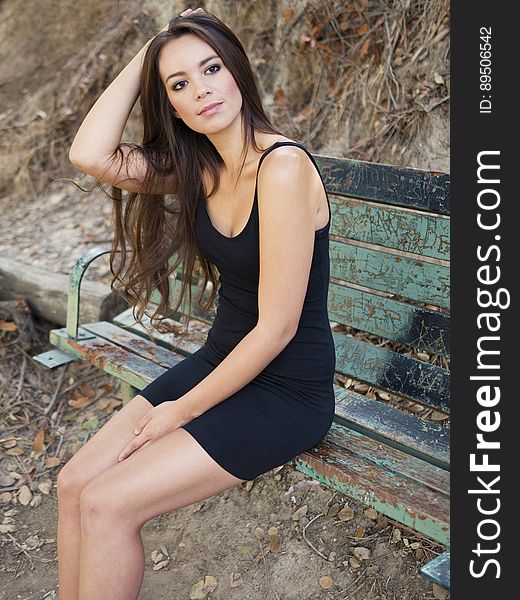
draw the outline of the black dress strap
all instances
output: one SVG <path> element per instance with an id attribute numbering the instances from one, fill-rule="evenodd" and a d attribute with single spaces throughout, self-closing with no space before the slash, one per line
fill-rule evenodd
<path id="1" fill-rule="evenodd" d="M 265 156 L 275 148 L 282 145 L 291 145 L 299 147 L 306 152 L 314 165 L 320 177 L 325 191 L 329 213 L 329 217 L 326 225 L 318 230 L 317 231 L 325 230 L 329 225 L 331 221 L 331 212 L 330 201 L 326 187 L 326 186 L 318 166 L 313 156 L 301 143 L 291 141 L 279 140 L 272 145 L 261 155 L 257 168 L 255 186 L 254 202 L 256 202 L 257 195 L 258 173 L 262 162 Z"/>

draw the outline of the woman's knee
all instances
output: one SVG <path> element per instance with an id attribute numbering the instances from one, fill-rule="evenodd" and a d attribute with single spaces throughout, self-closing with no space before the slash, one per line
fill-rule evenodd
<path id="1" fill-rule="evenodd" d="M 80 496 L 88 481 L 85 475 L 86 469 L 82 468 L 78 461 L 73 456 L 62 468 L 58 474 L 57 479 L 57 492 L 59 501 L 74 501 L 75 503 L 79 503 Z"/>
<path id="2" fill-rule="evenodd" d="M 92 481 L 85 486 L 80 494 L 79 505 L 80 503 L 81 522 L 82 528 L 86 530 L 105 531 L 112 526 L 128 526 L 131 530 L 138 529 L 145 523 L 139 521 L 135 512 L 131 510 L 131 503 L 115 490 L 111 487 L 107 487 L 102 484 L 95 481 Z"/>

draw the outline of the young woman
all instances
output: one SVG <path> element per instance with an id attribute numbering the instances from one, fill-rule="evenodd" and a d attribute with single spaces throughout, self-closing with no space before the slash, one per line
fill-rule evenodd
<path id="1" fill-rule="evenodd" d="M 328 234 L 330 223 L 329 200 L 315 161 L 304 147 L 275 131 L 264 112 L 252 70 L 238 38 L 217 18 L 201 9 L 184 11 L 146 45 L 107 88 L 84 119 L 70 150 L 70 160 L 81 170 L 129 194 L 126 210 L 121 211 L 121 198 L 114 198 L 116 228 L 115 245 L 132 248 L 124 279 L 125 291 L 145 307 L 153 287 L 164 291 L 163 308 L 168 309 L 168 276 L 173 272 L 170 259 L 175 252 L 183 259 L 184 284 L 188 286 L 196 256 L 210 279 L 218 268 L 218 309 L 205 345 L 149 384 L 102 427 L 65 465 L 58 476 L 58 551 L 60 600 L 133 599 L 138 596 L 144 573 L 144 552 L 139 530 L 151 518 L 209 497 L 284 464 L 323 439 L 334 416 L 333 378 L 336 358 L 326 307 L 329 276 Z M 120 143 L 125 123 L 140 94 L 145 138 L 140 146 Z M 177 195 L 175 211 L 165 203 L 165 194 Z"/>

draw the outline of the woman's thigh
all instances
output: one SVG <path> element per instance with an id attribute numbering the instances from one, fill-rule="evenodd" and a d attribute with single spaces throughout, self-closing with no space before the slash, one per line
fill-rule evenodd
<path id="1" fill-rule="evenodd" d="M 87 485 L 81 495 L 82 526 L 106 531 L 115 526 L 123 524 L 138 528 L 154 517 L 208 498 L 246 481 L 223 469 L 191 434 L 181 427 L 153 441 L 150 445 L 141 447 L 121 462 L 104 471 Z"/>
<path id="2" fill-rule="evenodd" d="M 138 394 L 116 413 L 111 418 L 86 444 L 77 451 L 63 467 L 58 476 L 60 487 L 64 486 L 70 490 L 75 490 L 79 494 L 86 484 L 105 470 L 118 463 L 117 459 L 119 454 L 135 436 L 134 431 L 136 426 L 143 416 L 153 408 L 152 404 L 145 398 Z"/>

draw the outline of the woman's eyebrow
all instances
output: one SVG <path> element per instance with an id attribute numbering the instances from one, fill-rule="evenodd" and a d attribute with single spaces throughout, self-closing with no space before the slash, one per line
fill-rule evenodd
<path id="1" fill-rule="evenodd" d="M 215 58 L 221 58 L 217 55 L 212 55 L 199 62 L 198 65 L 200 67 L 204 65 L 206 63 Z M 169 79 L 175 76 L 180 75 L 186 75 L 185 71 L 180 71 L 169 75 L 166 79 L 166 83 L 167 83 Z"/>

